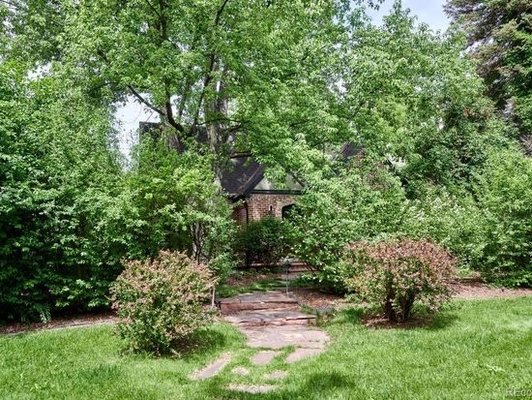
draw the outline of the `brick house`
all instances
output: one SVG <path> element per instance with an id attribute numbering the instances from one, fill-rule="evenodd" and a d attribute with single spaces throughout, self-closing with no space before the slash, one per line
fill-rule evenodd
<path id="1" fill-rule="evenodd" d="M 227 198 L 234 206 L 233 217 L 239 225 L 244 225 L 252 221 L 256 221 L 268 216 L 274 216 L 281 219 L 294 204 L 297 196 L 301 194 L 302 186 L 292 177 L 288 176 L 284 189 L 280 189 L 270 182 L 265 176 L 265 167 L 253 159 L 249 154 L 236 153 L 231 156 L 227 167 L 221 172 L 220 185 Z M 139 122 L 139 137 L 148 136 L 155 140 L 161 140 L 160 122 Z M 204 144 L 208 142 L 206 130 L 201 129 L 197 139 Z M 169 147 L 175 147 L 171 136 L 166 136 Z"/>
<path id="2" fill-rule="evenodd" d="M 266 178 L 264 172 L 266 168 L 248 155 L 241 155 L 235 154 L 231 159 L 231 165 L 222 173 L 221 186 L 228 197 L 235 205 L 233 217 L 240 226 L 252 221 L 256 221 L 267 216 L 274 216 L 278 218 L 284 218 L 289 210 L 297 202 L 297 196 L 302 193 L 303 185 L 289 174 L 282 188 L 277 187 Z M 347 161 L 356 156 L 362 157 L 361 148 L 348 141 L 342 147 L 339 154 L 333 155 L 334 158 Z"/>
<path id="3" fill-rule="evenodd" d="M 303 189 L 303 185 L 289 174 L 282 189 L 268 180 L 265 174 L 265 167 L 255 160 L 249 154 L 235 153 L 230 158 L 229 165 L 222 171 L 219 184 L 230 202 L 234 204 L 233 217 L 239 225 L 244 225 L 252 221 L 256 221 L 268 216 L 279 218 L 285 217 L 290 209 L 296 202 Z M 140 122 L 139 127 L 140 136 L 148 135 L 157 140 L 161 138 L 159 123 L 149 122 Z M 360 153 L 360 148 L 349 142 L 344 144 L 340 152 L 336 157 L 346 160 Z M 199 130 L 198 141 L 208 143 L 207 135 L 205 130 Z M 166 138 L 170 147 L 175 147 L 172 142 L 172 136 Z"/>
<path id="4" fill-rule="evenodd" d="M 295 203 L 303 188 L 293 177 L 288 176 L 284 189 L 279 188 L 267 179 L 264 174 L 265 170 L 264 166 L 248 155 L 235 155 L 230 160 L 230 165 L 222 174 L 220 185 L 234 206 L 233 217 L 240 226 L 249 222 L 259 220 L 267 216 L 273 216 L 279 218 L 283 218 Z"/>

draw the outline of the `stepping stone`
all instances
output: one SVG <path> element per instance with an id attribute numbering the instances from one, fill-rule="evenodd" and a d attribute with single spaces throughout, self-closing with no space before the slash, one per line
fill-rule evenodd
<path id="1" fill-rule="evenodd" d="M 301 360 L 305 358 L 314 356 L 323 352 L 323 349 L 307 348 L 297 348 L 293 353 L 289 354 L 286 360 L 288 364 L 294 363 Z"/>
<path id="2" fill-rule="evenodd" d="M 285 371 L 279 370 L 275 371 L 274 371 L 264 376 L 264 379 L 267 380 L 281 380 L 287 377 L 288 375 L 289 374 Z"/>
<path id="3" fill-rule="evenodd" d="M 273 309 L 294 310 L 298 310 L 299 306 L 297 300 L 290 297 L 279 291 L 273 291 L 269 292 L 246 294 L 230 298 L 222 299 L 218 302 L 222 315 L 228 315 L 247 310 L 269 310 Z"/>
<path id="4" fill-rule="evenodd" d="M 265 384 L 266 385 L 253 385 L 235 384 L 231 384 L 227 387 L 233 391 L 248 393 L 253 394 L 257 394 L 268 393 L 278 388 L 276 387 L 278 386 Z"/>
<path id="5" fill-rule="evenodd" d="M 195 372 L 191 376 L 190 374 L 190 379 L 195 380 L 203 380 L 214 376 L 221 372 L 226 365 L 230 362 L 231 358 L 231 354 L 224 354 L 204 368 Z"/>
<path id="6" fill-rule="evenodd" d="M 260 327 L 245 327 L 239 326 L 239 328 L 247 337 L 247 346 L 254 348 L 259 348 L 280 349 L 284 347 L 291 346 L 307 348 L 323 349 L 329 341 L 329 336 L 323 331 L 316 329 L 310 329 L 304 325 L 286 325 L 284 326 L 276 326 L 272 327 L 268 326 Z"/>
<path id="7" fill-rule="evenodd" d="M 249 375 L 249 370 L 243 367 L 237 367 L 232 370 L 232 372 L 235 374 L 241 376 L 245 376 Z"/>
<path id="8" fill-rule="evenodd" d="M 251 358 L 251 361 L 254 365 L 259 366 L 263 366 L 268 364 L 281 352 L 275 351 L 260 351 Z"/>
<path id="9" fill-rule="evenodd" d="M 272 326 L 287 325 L 305 325 L 314 324 L 316 320 L 316 316 L 303 313 L 299 311 L 287 310 L 258 310 L 254 311 L 243 311 L 236 314 L 225 317 L 225 320 L 235 325 L 248 326 L 257 326 L 268 325 Z"/>

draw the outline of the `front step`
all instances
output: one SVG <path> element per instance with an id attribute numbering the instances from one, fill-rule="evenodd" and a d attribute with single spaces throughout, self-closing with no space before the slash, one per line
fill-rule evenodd
<path id="1" fill-rule="evenodd" d="M 241 295 L 233 298 L 226 299 L 222 299 L 218 302 L 222 315 L 230 315 L 245 311 L 268 310 L 298 310 L 299 306 L 297 300 L 289 297 L 285 294 L 281 292 L 267 292 L 263 293 L 257 293 Z"/>
<path id="2" fill-rule="evenodd" d="M 225 320 L 233 324 L 241 326 L 261 326 L 266 325 L 270 326 L 293 325 L 311 325 L 315 324 L 316 316 L 302 313 L 298 311 L 284 310 L 263 310 L 258 312 L 250 311 L 244 311 L 237 314 L 225 317 Z"/>

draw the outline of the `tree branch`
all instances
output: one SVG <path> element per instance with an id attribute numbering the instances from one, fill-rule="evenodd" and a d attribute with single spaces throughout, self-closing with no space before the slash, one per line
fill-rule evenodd
<path id="1" fill-rule="evenodd" d="M 155 6 L 148 0 L 144 0 L 147 5 L 152 9 L 152 12 L 153 10 L 158 17 L 160 17 L 161 16 L 159 12 Z"/>
<path id="2" fill-rule="evenodd" d="M 194 120 L 195 125 L 198 123 L 199 115 L 201 108 L 205 95 L 206 90 L 210 83 L 212 79 L 212 73 L 214 69 L 216 60 L 216 56 L 214 52 L 212 52 L 209 57 L 209 66 L 207 70 L 207 73 L 205 77 L 202 91 L 201 91 Z M 216 14 L 214 22 L 214 27 L 219 26 L 223 12 L 225 8 L 229 1 L 230 0 L 224 0 L 221 5 Z"/>
<path id="3" fill-rule="evenodd" d="M 127 87 L 137 100 L 145 105 L 153 111 L 154 111 L 160 115 L 165 117 L 166 115 L 165 113 L 155 106 L 153 105 L 149 102 L 136 91 L 131 85 L 127 85 Z"/>

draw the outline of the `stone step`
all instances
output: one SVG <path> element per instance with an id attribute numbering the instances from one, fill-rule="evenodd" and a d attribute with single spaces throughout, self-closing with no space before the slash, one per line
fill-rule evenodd
<path id="1" fill-rule="evenodd" d="M 229 315 L 238 313 L 243 311 L 262 310 L 299 310 L 298 301 L 279 291 L 274 292 L 270 292 L 246 294 L 231 298 L 225 299 L 220 299 L 218 303 L 220 310 L 223 315 Z"/>
<path id="2" fill-rule="evenodd" d="M 270 326 L 293 325 L 310 325 L 315 324 L 316 318 L 314 315 L 309 315 L 298 311 L 286 310 L 262 310 L 258 311 L 245 311 L 225 317 L 225 320 L 235 325 L 252 327 L 253 326 L 262 326 L 266 325 Z"/>

